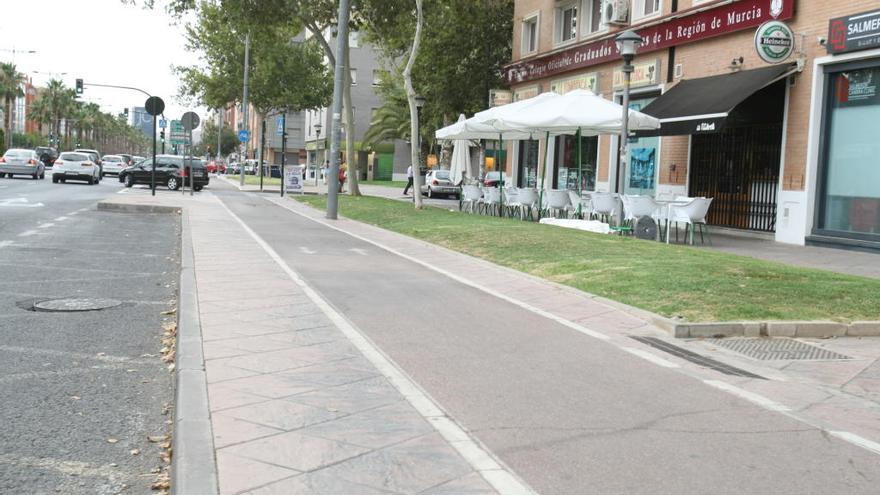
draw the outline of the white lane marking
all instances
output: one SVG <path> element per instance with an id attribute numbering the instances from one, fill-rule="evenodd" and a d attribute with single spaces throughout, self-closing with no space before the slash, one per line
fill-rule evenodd
<path id="1" fill-rule="evenodd" d="M 310 255 L 317 254 L 317 252 L 311 249 L 304 246 L 302 246 L 298 249 L 305 254 Z"/>
<path id="2" fill-rule="evenodd" d="M 478 441 L 474 439 L 459 425 L 445 414 L 435 401 L 410 378 L 365 335 L 353 326 L 342 314 L 338 312 L 292 269 L 287 264 L 274 249 L 270 246 L 225 204 L 221 200 L 220 204 L 227 212 L 255 241 L 345 335 L 358 349 L 398 390 L 413 407 L 426 419 L 441 417 L 449 420 L 431 421 L 435 428 L 475 470 L 502 495 L 535 495 L 536 493 L 491 455 Z"/>
<path id="3" fill-rule="evenodd" d="M 85 212 L 89 210 L 89 208 L 81 208 L 76 211 L 78 212 Z"/>
<path id="4" fill-rule="evenodd" d="M 80 212 L 76 211 L 74 211 L 67 214 L 68 218 L 70 216 L 74 216 L 78 214 Z"/>
<path id="5" fill-rule="evenodd" d="M 123 194 L 128 192 L 130 190 L 126 188 L 127 189 L 122 189 L 118 191 L 117 190 L 117 194 Z"/>
<path id="6" fill-rule="evenodd" d="M 724 391 L 733 395 L 739 397 L 768 410 L 776 412 L 787 412 L 791 409 L 782 404 L 778 403 L 760 395 L 721 381 L 715 380 L 703 380 L 703 383 Z"/>
<path id="7" fill-rule="evenodd" d="M 620 347 L 622 350 L 662 367 L 669 368 L 678 368 L 681 367 L 677 364 L 657 356 L 645 350 L 629 347 Z"/>
<path id="8" fill-rule="evenodd" d="M 0 248 L 13 245 L 15 243 L 12 241 L 5 240 L 7 241 L 0 241 Z"/>
<path id="9" fill-rule="evenodd" d="M 28 230 L 17 235 L 20 237 L 28 237 L 34 235 L 38 233 L 38 231 L 34 230 Z"/>
<path id="10" fill-rule="evenodd" d="M 53 221 L 59 222 L 67 220 L 69 218 L 66 216 L 62 216 L 57 218 Z"/>
<path id="11" fill-rule="evenodd" d="M 42 207 L 45 205 L 42 203 L 29 203 L 26 197 L 20 197 L 18 198 L 12 198 L 0 200 L 0 207 L 25 207 L 29 208 Z"/>
<path id="12" fill-rule="evenodd" d="M 609 341 L 610 337 L 597 331 L 592 330 L 558 316 L 549 312 L 533 306 L 491 289 L 483 286 L 438 267 L 398 251 L 388 246 L 342 229 L 320 220 L 312 218 L 293 209 L 288 206 L 269 198 L 262 198 L 302 217 L 362 241 L 376 246 L 388 252 L 425 267 L 463 284 L 481 291 L 551 320 L 585 335 L 604 341 Z"/>
<path id="13" fill-rule="evenodd" d="M 837 438 L 870 451 L 876 454 L 880 454 L 880 443 L 874 442 L 858 435 L 844 431 L 835 431 L 827 430 L 829 434 Z"/>
<path id="14" fill-rule="evenodd" d="M 43 223 L 38 226 L 40 229 L 53 227 L 56 224 L 52 223 Z"/>
<path id="15" fill-rule="evenodd" d="M 351 248 L 349 250 L 357 254 L 364 256 L 368 256 L 368 254 L 366 250 L 359 248 Z"/>

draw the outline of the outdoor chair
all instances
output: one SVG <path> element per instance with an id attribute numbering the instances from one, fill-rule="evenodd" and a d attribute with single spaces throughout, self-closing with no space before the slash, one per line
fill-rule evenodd
<path id="1" fill-rule="evenodd" d="M 567 216 L 568 208 L 571 204 L 567 189 L 552 189 L 548 191 L 547 200 L 546 211 L 548 215 L 558 218 L 558 216 L 556 215 Z"/>
<path id="2" fill-rule="evenodd" d="M 527 215 L 530 220 L 533 219 L 533 211 L 537 206 L 539 195 L 537 189 L 533 188 L 520 188 L 517 195 L 518 209 L 520 218 L 524 220 Z"/>
<path id="3" fill-rule="evenodd" d="M 618 198 L 616 194 L 612 193 L 597 193 L 592 194 L 591 201 L 591 217 L 610 224 L 618 207 Z"/>
<path id="4" fill-rule="evenodd" d="M 489 188 L 483 188 L 483 199 L 482 204 L 484 212 L 493 216 L 501 214 L 501 192 L 499 188 Z"/>
<path id="5" fill-rule="evenodd" d="M 518 198 L 519 189 L 515 187 L 504 187 L 504 193 L 503 204 L 507 216 L 512 216 L 513 212 L 519 207 Z"/>
<path id="6" fill-rule="evenodd" d="M 624 210 L 624 222 L 628 224 L 634 229 L 639 220 L 644 217 L 650 217 L 656 222 L 655 216 L 659 210 L 663 209 L 656 203 L 652 197 L 640 195 L 624 195 L 622 198 Z"/>
<path id="7" fill-rule="evenodd" d="M 704 243 L 703 232 L 705 227 L 706 236 L 711 246 L 711 238 L 705 217 L 712 202 L 713 198 L 692 198 L 690 202 L 684 205 L 673 205 L 670 214 L 670 222 L 675 222 L 676 234 L 676 240 L 678 232 L 678 223 L 685 223 L 685 240 L 687 240 L 688 234 L 688 229 L 690 232 L 690 244 L 694 245 L 694 231 L 699 225 L 701 242 Z"/>
<path id="8" fill-rule="evenodd" d="M 584 218 L 585 214 L 589 217 L 588 207 L 584 200 L 578 192 L 573 190 L 568 190 L 570 205 L 567 207 L 567 211 L 569 218 Z"/>
<path id="9" fill-rule="evenodd" d="M 478 186 L 470 184 L 466 184 L 462 186 L 462 204 L 460 209 L 463 211 L 468 211 L 471 213 L 475 213 L 479 206 L 480 201 L 482 197 L 482 192 Z"/>

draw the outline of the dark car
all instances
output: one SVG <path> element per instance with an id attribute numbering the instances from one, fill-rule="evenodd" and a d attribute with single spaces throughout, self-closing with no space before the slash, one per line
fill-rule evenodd
<path id="1" fill-rule="evenodd" d="M 199 159 L 185 159 L 186 166 L 184 169 L 184 157 L 179 155 L 156 155 L 156 184 L 165 186 L 171 190 L 178 190 L 186 180 L 186 185 L 190 184 L 189 171 L 193 171 L 193 189 L 197 192 L 209 183 L 209 177 L 203 161 Z M 119 174 L 119 180 L 127 187 L 131 187 L 136 184 L 151 184 L 153 158 L 147 158 L 136 165 L 123 169 Z"/>
<path id="2" fill-rule="evenodd" d="M 34 150 L 45 167 L 52 167 L 55 161 L 58 157 L 58 153 L 56 149 L 51 147 L 36 147 Z"/>

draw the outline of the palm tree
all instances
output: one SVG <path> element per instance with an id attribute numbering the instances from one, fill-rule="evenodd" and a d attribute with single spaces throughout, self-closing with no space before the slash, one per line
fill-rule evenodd
<path id="1" fill-rule="evenodd" d="M 48 104 L 47 100 L 41 97 L 36 98 L 30 106 L 30 119 L 37 123 L 38 127 L 38 133 L 42 135 L 43 131 L 43 127 L 47 124 L 50 124 L 50 129 L 54 129 L 54 126 L 51 126 L 52 122 L 52 118 L 51 109 Z"/>
<path id="2" fill-rule="evenodd" d="M 6 148 L 11 147 L 13 134 L 14 131 L 13 126 L 14 122 L 13 117 L 14 107 L 16 98 L 24 95 L 21 85 L 25 82 L 25 76 L 18 72 L 14 64 L 8 63 L 2 63 L 0 66 L 0 98 L 4 100 L 5 116 L 5 121 L 4 125 L 6 141 Z"/>
<path id="3" fill-rule="evenodd" d="M 383 105 L 375 111 L 369 127 L 363 138 L 363 144 L 369 146 L 395 139 L 405 139 L 409 137 L 410 131 L 410 118 L 408 110 L 407 96 L 403 87 L 398 81 L 383 81 L 383 87 L 380 91 L 383 97 Z"/>

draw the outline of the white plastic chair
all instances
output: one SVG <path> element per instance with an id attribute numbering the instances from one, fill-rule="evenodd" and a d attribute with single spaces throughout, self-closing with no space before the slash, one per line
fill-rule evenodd
<path id="1" fill-rule="evenodd" d="M 584 218 L 585 215 L 589 216 L 588 212 L 589 208 L 585 205 L 585 201 L 577 191 L 572 190 L 568 190 L 569 200 L 570 204 L 567 208 L 567 211 L 569 218 Z"/>
<path id="2" fill-rule="evenodd" d="M 704 227 L 710 246 L 711 244 L 711 238 L 705 217 L 712 202 L 713 198 L 705 198 L 700 197 L 692 199 L 689 203 L 682 205 L 673 205 L 670 214 L 670 221 L 676 223 L 676 238 L 678 233 L 677 228 L 678 223 L 686 223 L 685 236 L 687 240 L 688 230 L 690 230 L 690 244 L 694 245 L 694 230 L 698 225 L 700 230 L 701 243 L 704 242 L 703 235 Z"/>
<path id="3" fill-rule="evenodd" d="M 519 189 L 515 187 L 505 187 L 503 201 L 505 210 L 508 216 L 512 215 L 515 210 L 519 208 L 518 195 Z"/>
<path id="4" fill-rule="evenodd" d="M 483 188 L 483 206 L 485 213 L 493 215 L 500 214 L 501 204 L 501 191 L 497 188 Z"/>
<path id="5" fill-rule="evenodd" d="M 613 218 L 618 207 L 618 199 L 617 195 L 613 193 L 597 192 L 592 195 L 591 200 L 591 216 L 606 223 L 610 223 L 610 219 Z"/>
<path id="6" fill-rule="evenodd" d="M 527 214 L 530 220 L 533 218 L 533 211 L 537 206 L 539 198 L 538 192 L 536 188 L 520 188 L 518 191 L 517 198 L 519 214 L 521 219 L 525 219 Z"/>
<path id="7" fill-rule="evenodd" d="M 571 203 L 568 193 L 568 190 L 564 189 L 551 189 L 547 195 L 547 201 L 546 210 L 550 216 L 564 215 L 567 216 L 566 212 Z"/>
<path id="8" fill-rule="evenodd" d="M 626 221 L 637 222 L 639 218 L 647 216 L 653 217 L 656 212 L 660 207 L 651 197 L 638 195 L 624 195 L 622 199 L 624 207 Z"/>
<path id="9" fill-rule="evenodd" d="M 478 186 L 474 185 L 462 185 L 462 203 L 460 209 L 462 211 L 468 211 L 473 214 L 479 206 L 480 201 L 482 197 L 482 192 Z"/>

